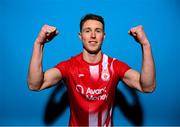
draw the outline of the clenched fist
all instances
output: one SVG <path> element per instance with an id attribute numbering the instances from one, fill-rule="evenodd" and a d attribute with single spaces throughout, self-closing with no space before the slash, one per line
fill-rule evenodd
<path id="1" fill-rule="evenodd" d="M 129 30 L 128 33 L 138 42 L 143 45 L 148 44 L 149 44 L 147 37 L 144 31 L 144 29 L 142 25 L 141 25 L 134 27 Z"/>
<path id="2" fill-rule="evenodd" d="M 50 41 L 59 33 L 56 28 L 57 27 L 46 25 L 44 25 L 41 29 L 41 30 L 36 40 L 37 43 L 43 44 Z"/>

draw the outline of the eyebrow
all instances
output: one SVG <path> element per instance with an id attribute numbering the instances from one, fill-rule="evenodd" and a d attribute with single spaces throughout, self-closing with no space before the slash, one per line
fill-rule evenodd
<path id="1" fill-rule="evenodd" d="M 85 30 L 90 29 L 88 30 L 92 29 L 89 27 L 85 27 L 87 28 L 83 28 L 82 30 Z M 103 29 L 101 28 L 97 28 L 94 30 L 102 30 L 103 32 Z"/>

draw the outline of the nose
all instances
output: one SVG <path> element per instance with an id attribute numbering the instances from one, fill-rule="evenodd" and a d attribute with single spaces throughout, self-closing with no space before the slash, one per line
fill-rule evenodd
<path id="1" fill-rule="evenodd" d="M 91 38 L 96 38 L 96 33 L 95 32 L 91 32 Z"/>

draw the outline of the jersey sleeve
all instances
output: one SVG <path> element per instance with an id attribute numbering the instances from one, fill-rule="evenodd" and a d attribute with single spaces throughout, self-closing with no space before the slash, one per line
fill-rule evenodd
<path id="1" fill-rule="evenodd" d="M 119 75 L 117 76 L 121 79 L 125 78 L 124 77 L 125 72 L 129 70 L 130 69 L 132 68 L 130 67 L 125 63 L 121 61 L 117 60 L 115 60 L 114 62 L 114 66 L 115 72 Z"/>
<path id="2" fill-rule="evenodd" d="M 59 63 L 55 66 L 53 67 L 56 68 L 61 72 L 62 76 L 62 78 L 66 78 L 67 77 L 67 73 L 68 69 L 67 70 L 68 65 L 68 61 L 64 61 Z"/>

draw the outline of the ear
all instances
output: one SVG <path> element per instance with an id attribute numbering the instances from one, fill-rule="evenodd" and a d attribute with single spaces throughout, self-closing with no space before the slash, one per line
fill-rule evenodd
<path id="1" fill-rule="evenodd" d="M 104 31 L 103 40 L 104 40 L 106 36 L 106 33 Z"/>
<path id="2" fill-rule="evenodd" d="M 82 33 L 80 32 L 79 31 L 78 35 L 80 39 L 81 41 L 82 39 Z"/>
<path id="3" fill-rule="evenodd" d="M 104 34 L 104 40 L 106 36 L 106 35 L 105 31 Z"/>

